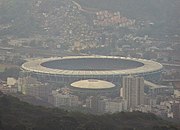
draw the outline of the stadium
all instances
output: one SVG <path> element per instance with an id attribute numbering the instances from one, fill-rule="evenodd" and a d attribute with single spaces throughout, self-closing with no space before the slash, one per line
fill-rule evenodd
<path id="1" fill-rule="evenodd" d="M 61 57 L 45 58 L 29 61 L 23 64 L 22 67 L 23 72 L 27 72 L 32 76 L 36 78 L 41 81 L 58 83 L 62 83 L 70 85 L 72 83 L 76 81 L 84 80 L 89 79 L 95 79 L 107 81 L 117 85 L 120 85 L 122 76 L 132 75 L 144 77 L 146 80 L 156 82 L 154 81 L 158 81 L 161 77 L 163 66 L 159 63 L 150 60 L 131 58 L 126 57 L 106 56 L 70 56 L 66 57 Z"/>

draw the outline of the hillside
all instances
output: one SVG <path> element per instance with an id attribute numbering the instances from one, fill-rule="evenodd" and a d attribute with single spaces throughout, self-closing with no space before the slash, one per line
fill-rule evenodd
<path id="1" fill-rule="evenodd" d="M 156 27 L 149 31 L 155 32 L 155 35 L 159 33 L 163 32 L 170 35 L 179 34 L 180 34 L 180 28 L 179 30 L 180 22 L 180 15 L 179 11 L 180 7 L 180 1 L 178 0 L 170 0 L 172 1 L 166 0 L 110 0 L 74 0 L 76 1 L 82 5 L 84 7 L 95 9 L 110 10 L 120 11 L 122 15 L 132 18 L 134 18 L 137 20 L 148 20 L 156 24 Z"/>
<path id="2" fill-rule="evenodd" d="M 1 29 L 0 35 L 7 35 L 7 34 L 20 36 L 23 37 L 23 36 L 27 37 L 38 34 L 39 35 L 52 35 L 57 36 L 61 34 L 62 35 L 67 35 L 67 30 L 71 29 L 72 28 L 76 29 L 76 31 L 80 28 L 85 21 L 84 17 L 80 14 L 79 14 L 78 10 L 74 8 L 74 4 L 69 0 L 61 0 L 63 1 L 54 0 L 48 1 L 50 0 L 45 0 L 41 1 L 37 0 L 0 0 L 0 31 Z"/>
<path id="3" fill-rule="evenodd" d="M 169 19 L 173 17 L 176 17 L 179 19 L 177 16 L 179 16 L 179 13 L 180 1 L 176 0 L 170 0 L 172 1 L 166 0 L 135 0 L 137 1 L 131 0 L 111 0 L 113 1 L 105 0 L 75 0 L 77 1 L 83 6 L 91 8 L 106 9 L 114 10 L 118 10 L 123 14 L 131 17 L 138 18 L 148 19 L 155 20 L 160 20 Z"/>
<path id="4" fill-rule="evenodd" d="M 84 15 L 84 14 L 80 12 L 71 0 L 50 0 L 52 1 L 45 0 L 41 1 L 37 0 L 0 0 L 0 34 L 1 36 L 9 34 L 13 35 L 22 36 L 41 35 L 65 36 L 72 37 L 76 39 L 80 38 L 79 34 L 82 33 L 86 34 L 84 27 L 88 32 L 90 28 L 87 28 L 88 20 Z M 149 30 L 149 35 L 154 32 L 154 36 L 160 33 L 164 34 L 173 35 L 180 34 L 179 25 L 180 27 L 180 15 L 179 11 L 180 5 L 180 0 L 135 0 L 137 1 L 131 0 L 110 0 L 112 1 L 106 0 L 75 0 L 83 7 L 100 9 L 101 10 L 106 10 L 104 9 L 120 11 L 122 15 L 131 18 L 138 20 L 146 20 L 155 23 L 154 28 Z M 71 31 L 70 35 L 69 35 L 67 29 Z M 75 33 L 78 32 L 78 34 Z"/>
<path id="5" fill-rule="evenodd" d="M 27 103 L 19 101 L 18 99 L 13 97 L 4 95 L 1 92 L 0 99 L 0 130 L 27 130 L 31 129 L 36 130 L 88 130 L 130 130 L 136 129 L 141 130 L 147 129 L 145 130 L 179 130 L 170 123 L 159 118 L 152 114 L 147 114 L 139 112 L 126 113 L 122 112 L 111 115 L 107 114 L 98 116 L 98 115 L 83 114 L 79 112 L 70 112 L 54 108 L 54 109 L 33 106 Z"/>

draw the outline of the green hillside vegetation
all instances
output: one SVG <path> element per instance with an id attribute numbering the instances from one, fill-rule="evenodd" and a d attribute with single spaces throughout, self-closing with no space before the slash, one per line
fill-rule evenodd
<path id="1" fill-rule="evenodd" d="M 163 120 L 152 114 L 147 113 L 147 114 L 139 112 L 125 113 L 123 112 L 110 115 L 111 114 L 99 115 L 91 115 L 85 114 L 78 112 L 70 112 L 63 110 L 55 108 L 54 109 L 34 106 L 24 102 L 22 102 L 18 99 L 10 96 L 4 95 L 1 92 L 0 97 L 0 130 L 179 130 L 169 122 Z"/>

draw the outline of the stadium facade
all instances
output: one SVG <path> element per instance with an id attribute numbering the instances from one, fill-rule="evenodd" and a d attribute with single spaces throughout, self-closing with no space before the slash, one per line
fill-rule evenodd
<path id="1" fill-rule="evenodd" d="M 61 57 L 45 58 L 33 60 L 27 62 L 22 65 L 22 73 L 24 73 L 36 78 L 41 81 L 50 82 L 69 84 L 69 85 L 74 82 L 76 81 L 89 79 L 93 79 L 104 80 L 110 82 L 114 84 L 119 85 L 121 84 L 122 77 L 128 75 L 145 77 L 143 79 L 154 82 L 160 80 L 163 67 L 161 64 L 154 61 L 142 59 L 131 58 L 127 57 L 105 56 L 70 56 L 66 57 Z"/>

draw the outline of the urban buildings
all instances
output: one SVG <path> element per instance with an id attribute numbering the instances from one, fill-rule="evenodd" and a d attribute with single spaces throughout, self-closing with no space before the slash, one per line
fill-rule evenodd
<path id="1" fill-rule="evenodd" d="M 73 95 L 66 93 L 60 92 L 57 90 L 53 90 L 51 96 L 49 98 L 49 103 L 50 103 L 56 107 L 60 107 L 64 106 L 69 107 L 73 107 L 78 106 L 79 103 L 78 96 Z"/>
<path id="2" fill-rule="evenodd" d="M 128 110 L 127 104 L 127 100 L 124 100 L 118 97 L 117 98 L 109 100 L 105 103 L 105 112 L 108 113 L 112 113 L 126 111 Z"/>
<path id="3" fill-rule="evenodd" d="M 118 97 L 114 98 L 109 98 L 105 96 L 91 96 L 87 98 L 86 101 L 86 107 L 91 109 L 93 113 L 112 113 L 124 111 L 127 111 L 127 101 L 122 99 L 123 98 Z"/>
<path id="4" fill-rule="evenodd" d="M 172 105 L 173 118 L 178 119 L 180 119 L 180 101 L 174 101 Z"/>
<path id="5" fill-rule="evenodd" d="M 123 99 L 127 100 L 127 104 L 128 108 L 133 108 L 139 105 L 144 104 L 144 78 L 142 77 L 126 76 L 124 77 L 123 78 L 122 84 L 123 94 L 122 92 Z"/>
<path id="6" fill-rule="evenodd" d="M 18 91 L 23 92 L 21 93 L 31 96 L 35 96 L 33 97 L 39 98 L 46 101 L 48 100 L 48 97 L 52 90 L 54 86 L 49 85 L 51 84 L 46 83 L 42 83 L 38 81 L 34 78 L 30 77 L 22 77 L 24 78 L 19 78 L 18 83 L 19 81 L 18 86 Z"/>

